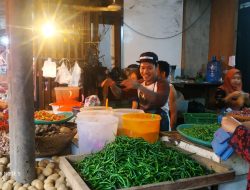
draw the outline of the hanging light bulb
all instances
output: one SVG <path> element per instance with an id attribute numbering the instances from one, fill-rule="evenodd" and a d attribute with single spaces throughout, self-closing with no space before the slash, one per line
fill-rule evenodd
<path id="1" fill-rule="evenodd" d="M 49 22 L 45 23 L 42 27 L 42 30 L 43 34 L 45 37 L 49 37 L 53 36 L 56 32 L 55 25 L 53 22 Z"/>
<path id="2" fill-rule="evenodd" d="M 116 4 L 115 0 L 113 0 L 113 3 L 112 4 L 108 6 L 108 9 L 111 11 L 117 11 L 121 10 L 121 6 L 117 4 Z"/>

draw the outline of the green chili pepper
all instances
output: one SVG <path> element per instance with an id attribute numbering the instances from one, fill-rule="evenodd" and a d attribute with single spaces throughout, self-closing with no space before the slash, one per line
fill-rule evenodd
<path id="1" fill-rule="evenodd" d="M 187 135 L 204 141 L 209 141 L 210 143 L 213 139 L 213 136 L 215 132 L 220 126 L 217 124 L 196 124 L 191 127 L 187 128 L 184 128 L 180 129 L 180 131 Z"/>
<path id="2" fill-rule="evenodd" d="M 184 178 L 209 174 L 213 172 L 200 165 L 190 157 L 174 149 L 165 146 L 163 142 L 158 142 L 151 144 L 141 139 L 134 139 L 127 137 L 117 137 L 115 142 L 106 145 L 104 149 L 98 153 L 92 154 L 80 161 L 73 163 L 75 169 L 89 186 L 92 189 L 98 190 L 109 189 L 116 189 L 125 188 L 166 181 L 172 181 Z"/>

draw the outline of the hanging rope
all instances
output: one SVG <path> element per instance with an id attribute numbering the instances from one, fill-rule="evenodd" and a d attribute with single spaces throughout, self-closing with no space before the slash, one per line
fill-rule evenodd
<path id="1" fill-rule="evenodd" d="M 135 29 L 131 26 L 129 25 L 124 22 L 123 23 L 124 25 L 134 32 L 138 34 L 147 38 L 156 39 L 156 40 L 169 39 L 174 38 L 184 33 L 193 27 L 203 16 L 205 14 L 209 8 L 210 7 L 210 3 L 208 3 L 208 4 L 199 16 L 195 19 L 193 23 L 192 23 L 186 28 L 180 32 L 177 33 L 170 36 L 162 37 L 151 36 L 143 33 Z"/>

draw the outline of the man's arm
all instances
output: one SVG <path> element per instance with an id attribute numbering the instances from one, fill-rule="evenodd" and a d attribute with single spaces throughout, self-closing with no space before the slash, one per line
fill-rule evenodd
<path id="1" fill-rule="evenodd" d="M 158 80 L 157 83 L 157 92 L 153 92 L 153 91 L 148 89 L 139 83 L 139 82 L 131 80 L 132 79 L 126 79 L 128 80 L 124 80 L 121 84 L 126 87 L 124 88 L 127 89 L 139 89 L 144 95 L 145 99 L 147 99 L 153 107 L 154 106 L 161 107 L 167 102 L 169 94 L 169 83 L 165 80 Z"/>
<path id="2" fill-rule="evenodd" d="M 103 91 L 104 91 L 106 95 L 107 93 L 107 87 L 110 87 L 111 91 L 114 95 L 116 98 L 120 98 L 121 96 L 122 91 L 116 84 L 112 79 L 108 78 L 104 80 L 101 85 L 103 87 Z"/>
<path id="3" fill-rule="evenodd" d="M 177 112 L 176 97 L 176 91 L 173 85 L 170 85 L 169 99 L 169 103 L 170 117 L 170 125 L 172 129 L 173 129 L 176 123 L 177 119 Z"/>

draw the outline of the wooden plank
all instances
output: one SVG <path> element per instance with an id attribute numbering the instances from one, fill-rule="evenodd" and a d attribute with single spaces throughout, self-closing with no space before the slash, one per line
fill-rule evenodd
<path id="1" fill-rule="evenodd" d="M 183 138 L 178 134 L 178 139 L 172 138 L 166 135 L 166 136 L 161 137 L 161 140 L 166 142 L 174 144 L 180 148 L 187 151 L 192 153 L 196 153 L 201 156 L 212 160 L 218 163 L 220 163 L 221 160 L 220 159 L 213 151 L 211 148 L 208 148 L 203 146 L 197 145 L 193 143 L 188 141 Z"/>
<path id="2" fill-rule="evenodd" d="M 237 25 L 236 16 L 237 18 L 237 8 L 238 0 L 213 0 L 211 1 L 212 5 L 211 9 L 210 28 L 210 33 L 209 40 L 210 38 L 209 49 L 209 55 L 208 60 L 211 60 L 211 55 L 215 55 L 220 59 L 222 55 L 225 59 L 225 63 L 223 65 L 225 68 L 228 63 L 228 57 L 235 54 L 236 31 Z"/>
<path id="3" fill-rule="evenodd" d="M 186 189 L 191 189 L 204 187 L 218 184 L 223 183 L 227 181 L 234 180 L 235 174 L 233 170 L 223 165 L 197 155 L 190 156 L 204 166 L 210 169 L 213 169 L 216 173 L 204 176 L 194 177 L 190 178 L 182 179 L 172 182 L 170 181 L 140 186 L 128 188 L 124 188 L 123 190 L 137 190 L 141 189 L 150 190 L 162 190 L 169 189 L 167 190 Z M 87 155 L 69 155 L 71 156 L 61 157 L 60 168 L 65 174 L 69 181 L 72 186 L 72 190 L 89 190 L 89 188 L 79 175 L 76 177 L 76 172 L 72 166 L 71 166 L 70 162 L 75 162 L 83 159 Z"/>
<path id="4" fill-rule="evenodd" d="M 73 190 L 90 190 L 90 189 L 87 185 L 82 179 L 67 160 L 66 157 L 60 157 L 60 162 L 59 166 L 62 171 L 64 171 L 64 173 L 69 182 L 70 183 Z M 80 158 L 85 158 L 82 156 L 80 157 L 75 157 L 78 158 L 80 161 Z M 75 159 L 73 158 L 72 158 L 73 160 Z"/>
<path id="5" fill-rule="evenodd" d="M 119 21 L 115 23 L 114 26 L 114 40 L 115 46 L 114 50 L 115 52 L 114 51 L 115 55 L 115 62 L 114 60 L 115 65 L 117 68 L 121 68 L 121 24 Z"/>
<path id="6" fill-rule="evenodd" d="M 222 164 L 233 169 L 234 170 L 236 175 L 244 175 L 248 173 L 248 162 L 236 154 L 232 155 L 228 160 L 224 161 L 219 158 L 214 152 L 213 149 L 198 145 L 189 141 L 183 137 L 176 131 L 173 131 L 169 132 L 161 132 L 161 140 L 165 142 L 170 143 L 181 149 L 182 149 L 191 153 L 194 153 L 202 157 L 204 157 L 214 161 Z"/>
<path id="7" fill-rule="evenodd" d="M 146 190 L 174 190 L 179 189 L 177 190 L 186 189 L 195 189 L 209 186 L 225 182 L 225 179 L 232 178 L 234 178 L 235 177 L 230 175 L 232 174 L 226 174 L 222 175 L 216 176 L 207 175 L 206 178 L 202 177 L 196 177 L 189 179 L 184 179 L 178 180 L 174 182 L 163 182 L 155 184 L 146 185 L 135 187 L 123 189 L 124 190 L 137 190 L 141 189 Z"/>

